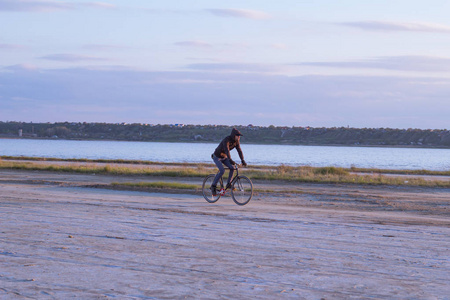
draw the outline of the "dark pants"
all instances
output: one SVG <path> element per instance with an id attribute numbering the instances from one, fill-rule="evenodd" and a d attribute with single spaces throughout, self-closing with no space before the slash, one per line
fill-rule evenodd
<path id="1" fill-rule="evenodd" d="M 234 166 L 233 166 L 228 158 L 222 159 L 224 158 L 219 158 L 214 155 L 212 157 L 214 162 L 218 168 L 220 170 L 219 171 L 214 180 L 212 184 L 212 185 L 216 186 L 219 180 L 223 175 L 225 171 L 224 165 L 228 167 L 230 171 L 229 173 L 227 185 L 230 184 L 234 171 Z"/>

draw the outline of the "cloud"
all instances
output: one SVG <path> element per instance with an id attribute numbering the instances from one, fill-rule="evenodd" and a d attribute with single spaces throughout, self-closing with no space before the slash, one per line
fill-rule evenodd
<path id="1" fill-rule="evenodd" d="M 271 48 L 284 50 L 288 49 L 288 46 L 286 44 L 282 43 L 275 43 L 270 45 Z"/>
<path id="2" fill-rule="evenodd" d="M 448 98 L 450 91 L 450 79 L 421 77 L 423 78 L 367 76 L 305 76 L 291 77 L 273 74 L 212 72 L 208 70 L 195 72 L 150 72 L 105 67 L 96 69 L 78 68 L 56 69 L 42 69 L 32 72 L 26 72 L 18 68 L 0 69 L 0 96 L 0 120 L 8 120 L 50 122 L 71 120 L 93 122 L 120 122 L 208 124 L 241 124 L 331 127 L 335 126 L 413 128 L 450 128 Z M 16 99 L 34 99 L 25 105 Z M 217 109 L 223 103 L 229 110 Z M 84 107 L 80 110 L 73 110 L 75 106 Z M 230 114 L 230 109 L 240 112 Z"/>
<path id="3" fill-rule="evenodd" d="M 11 0 L 0 0 L 0 11 L 35 11 L 42 12 L 46 11 L 65 10 L 72 9 L 74 8 L 73 4 L 67 3 L 69 2 L 45 1 Z"/>
<path id="4" fill-rule="evenodd" d="M 185 47 L 203 48 L 211 48 L 212 46 L 212 45 L 206 42 L 202 41 L 183 41 L 175 43 L 175 45 Z"/>
<path id="5" fill-rule="evenodd" d="M 271 16 L 265 12 L 253 10 L 235 9 L 207 9 L 207 11 L 217 16 L 222 17 L 229 17 L 242 18 L 258 20 L 262 20 L 271 18 Z"/>
<path id="6" fill-rule="evenodd" d="M 369 69 L 380 69 L 398 71 L 434 72 L 450 72 L 450 58 L 423 56 L 393 56 L 389 57 L 381 57 L 358 61 L 336 62 L 317 62 L 301 63 L 297 65 L 324 67 L 340 68 Z"/>
<path id="7" fill-rule="evenodd" d="M 81 7 L 86 7 L 102 9 L 113 9 L 117 8 L 117 6 L 113 4 L 102 2 L 86 2 L 84 3 L 79 3 L 78 5 Z"/>
<path id="8" fill-rule="evenodd" d="M 16 101 L 25 102 L 32 101 L 36 101 L 36 100 L 31 98 L 15 97 L 11 97 L 11 100 Z"/>
<path id="9" fill-rule="evenodd" d="M 26 47 L 22 45 L 10 44 L 0 44 L 0 50 L 3 49 L 9 50 L 13 49 L 14 50 L 19 49 L 23 49 Z"/>
<path id="10" fill-rule="evenodd" d="M 154 81 L 154 80 L 148 82 L 148 84 L 210 84 L 208 85 L 217 84 L 229 83 L 231 82 L 226 80 L 218 81 L 220 80 L 196 79 L 173 79 L 175 80 L 167 79 L 162 79 Z"/>
<path id="11" fill-rule="evenodd" d="M 148 12 L 146 13 L 155 14 L 168 14 L 187 15 L 196 14 L 199 12 L 191 10 L 173 9 L 162 9 L 146 8 L 142 8 L 142 10 Z"/>
<path id="12" fill-rule="evenodd" d="M 363 21 L 359 22 L 346 22 L 338 23 L 336 24 L 347 26 L 354 27 L 365 30 L 374 31 L 400 31 L 423 32 L 431 32 L 446 33 L 450 33 L 450 26 L 446 26 L 444 25 L 427 23 L 415 22 L 399 22 L 377 21 Z"/>
<path id="13" fill-rule="evenodd" d="M 107 51 L 116 50 L 131 49 L 128 46 L 116 45 L 98 44 L 90 44 L 82 46 L 84 49 L 100 51 Z"/>
<path id="14" fill-rule="evenodd" d="M 38 70 L 38 67 L 34 65 L 28 64 L 16 64 L 18 65 L 13 65 L 5 67 L 2 69 L 9 71 L 21 72 L 22 71 L 34 71 Z"/>
<path id="15" fill-rule="evenodd" d="M 100 2 L 85 2 L 77 3 L 65 1 L 52 1 L 30 0 L 0 0 L 0 11 L 7 11 L 30 12 L 48 12 L 66 10 L 72 10 L 85 7 L 98 8 L 104 9 L 107 8 L 114 8 L 115 6 L 111 4 Z"/>
<path id="16" fill-rule="evenodd" d="M 189 69 L 203 71 L 233 72 L 254 73 L 268 73 L 277 72 L 281 71 L 281 67 L 276 65 L 249 63 L 199 63 L 197 64 L 191 64 L 186 67 Z"/>
<path id="17" fill-rule="evenodd" d="M 66 62 L 70 62 L 91 61 L 106 61 L 107 59 L 96 57 L 83 55 L 65 54 L 53 54 L 51 55 L 44 56 L 39 58 L 43 59 L 57 61 Z"/>

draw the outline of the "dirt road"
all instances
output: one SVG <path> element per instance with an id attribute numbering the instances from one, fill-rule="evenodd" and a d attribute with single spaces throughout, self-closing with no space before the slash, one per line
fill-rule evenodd
<path id="1" fill-rule="evenodd" d="M 14 171 L 0 171 L 0 299 L 250 299 L 449 299 L 450 257 L 450 189 L 368 187 L 328 185 L 298 185 L 289 187 L 290 194 L 282 193 L 286 186 L 270 183 L 281 188 L 277 193 L 258 194 L 244 207 L 236 206 L 228 196 L 211 205 L 198 195 L 121 191 L 84 187 L 89 184 L 130 179 L 96 176 Z M 255 186 L 261 188 L 268 183 L 256 182 Z"/>

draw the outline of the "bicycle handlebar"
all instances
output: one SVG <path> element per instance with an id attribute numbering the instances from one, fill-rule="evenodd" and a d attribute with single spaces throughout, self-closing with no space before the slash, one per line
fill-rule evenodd
<path id="1" fill-rule="evenodd" d="M 245 167 L 242 163 L 240 164 L 235 163 L 234 166 L 235 166 L 240 168 Z"/>

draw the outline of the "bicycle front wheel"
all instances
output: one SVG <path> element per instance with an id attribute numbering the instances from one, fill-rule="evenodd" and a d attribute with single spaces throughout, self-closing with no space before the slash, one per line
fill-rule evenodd
<path id="1" fill-rule="evenodd" d="M 202 187 L 202 192 L 204 197 L 207 202 L 212 203 L 213 203 L 219 200 L 220 196 L 219 192 L 222 187 L 222 186 L 219 182 L 217 189 L 217 195 L 215 196 L 214 197 L 210 188 L 213 182 L 216 175 L 217 174 L 211 174 L 207 176 L 206 176 L 203 182 Z"/>
<path id="2" fill-rule="evenodd" d="M 235 203 L 239 205 L 244 205 L 248 203 L 251 199 L 253 194 L 253 186 L 251 181 L 248 177 L 244 176 L 238 176 L 236 180 L 233 185 L 232 191 L 231 192 L 232 198 Z"/>

